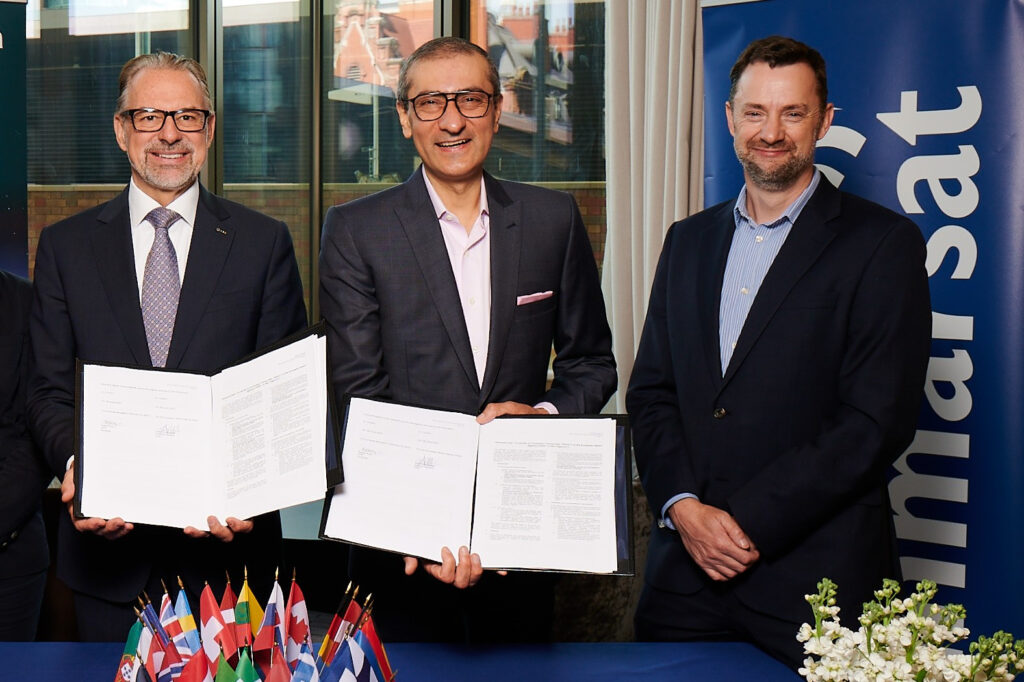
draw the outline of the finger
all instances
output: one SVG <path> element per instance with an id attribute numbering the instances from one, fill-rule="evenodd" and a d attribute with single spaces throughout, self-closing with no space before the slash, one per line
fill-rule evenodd
<path id="1" fill-rule="evenodd" d="M 508 575 L 508 571 L 504 570 L 499 570 L 498 572 L 497 570 L 497 575 L 502 576 L 506 576 Z"/>
<path id="2" fill-rule="evenodd" d="M 413 575 L 418 567 L 418 561 L 416 557 L 405 556 L 404 559 L 404 571 L 406 575 Z"/>
<path id="3" fill-rule="evenodd" d="M 221 523 L 217 517 L 211 515 L 207 518 L 210 534 L 223 542 L 230 542 L 235 537 L 231 529 Z"/>
<path id="4" fill-rule="evenodd" d="M 442 562 L 439 564 L 431 562 L 423 564 L 423 569 L 434 578 L 445 583 L 450 584 L 455 580 L 456 574 L 456 563 L 454 555 L 447 547 L 443 547 L 441 554 Z"/>
<path id="5" fill-rule="evenodd" d="M 475 553 L 470 555 L 471 565 L 471 569 L 469 586 L 472 586 L 477 584 L 482 577 L 483 573 L 482 563 L 479 555 Z"/>
<path id="6" fill-rule="evenodd" d="M 460 589 L 464 589 L 475 583 L 471 583 L 473 567 L 468 548 L 462 545 L 459 549 L 458 562 L 453 583 L 456 588 Z"/>
<path id="7" fill-rule="evenodd" d="M 488 423 L 501 414 L 497 403 L 489 403 L 477 418 L 476 420 L 478 424 L 482 425 Z"/>
<path id="8" fill-rule="evenodd" d="M 61 484 L 61 501 L 65 503 L 69 503 L 73 500 L 75 488 L 74 482 L 73 467 L 66 471 Z"/>
<path id="9" fill-rule="evenodd" d="M 228 517 L 226 523 L 233 533 L 237 534 L 240 533 L 247 533 L 251 532 L 254 526 L 254 522 L 251 520 L 243 520 L 232 517 Z"/>
<path id="10" fill-rule="evenodd" d="M 126 523 L 123 519 L 118 517 L 113 519 L 108 520 L 100 526 L 95 532 L 99 535 L 109 540 L 117 539 L 127 534 L 132 528 L 131 524 Z"/>
<path id="11" fill-rule="evenodd" d="M 191 526 L 184 527 L 184 532 L 188 537 L 195 538 L 203 538 L 209 536 L 209 531 L 201 530 Z"/>

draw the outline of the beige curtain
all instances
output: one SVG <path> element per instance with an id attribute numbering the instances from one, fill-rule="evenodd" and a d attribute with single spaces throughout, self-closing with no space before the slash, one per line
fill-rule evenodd
<path id="1" fill-rule="evenodd" d="M 619 375 L 619 391 L 608 409 L 625 412 L 625 393 L 646 312 L 648 296 L 665 233 L 669 224 L 702 208 L 703 126 L 702 37 L 699 0 L 616 0 L 606 4 L 606 136 L 607 170 L 607 231 L 602 274 L 602 286 L 610 320 Z"/>

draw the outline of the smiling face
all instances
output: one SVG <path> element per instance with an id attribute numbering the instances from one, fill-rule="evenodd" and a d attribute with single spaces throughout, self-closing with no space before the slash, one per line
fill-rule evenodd
<path id="1" fill-rule="evenodd" d="M 728 128 L 733 137 L 736 154 L 744 169 L 747 186 L 770 192 L 782 192 L 805 187 L 812 177 L 815 143 L 826 134 L 833 118 L 833 108 L 830 103 L 822 110 L 814 72 L 805 62 L 773 67 L 764 62 L 754 62 L 747 67 L 738 80 L 734 97 L 726 106 Z"/>
<path id="2" fill-rule="evenodd" d="M 184 134 L 177 129 L 171 117 L 167 117 L 162 128 L 154 132 L 137 132 L 128 118 L 115 114 L 113 124 L 119 147 L 127 153 L 135 183 L 145 193 L 165 206 L 191 186 L 197 178 L 213 139 L 215 119 L 211 113 L 204 130 Z M 194 77 L 187 71 L 175 69 L 149 68 L 138 73 L 125 92 L 125 110 L 148 107 L 168 111 L 188 108 L 209 109 L 209 102 L 205 101 L 202 89 Z"/>
<path id="3" fill-rule="evenodd" d="M 490 84 L 488 64 L 482 55 L 466 54 L 452 54 L 417 61 L 410 69 L 408 94 L 409 100 L 428 92 L 448 93 L 466 90 L 477 90 L 493 95 L 488 112 L 482 118 L 465 118 L 457 109 L 454 102 L 449 102 L 443 115 L 435 121 L 421 121 L 414 112 L 411 104 L 398 103 L 398 112 L 404 136 L 412 139 L 432 184 L 453 186 L 473 182 L 478 182 L 495 133 L 499 126 L 501 97 Z"/>

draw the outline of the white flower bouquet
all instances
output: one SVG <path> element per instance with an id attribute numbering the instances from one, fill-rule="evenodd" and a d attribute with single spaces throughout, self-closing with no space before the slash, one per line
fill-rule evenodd
<path id="1" fill-rule="evenodd" d="M 875 601 L 865 603 L 858 630 L 854 631 L 840 625 L 836 600 L 837 585 L 825 577 L 818 585 L 818 593 L 805 596 L 814 613 L 814 625 L 803 623 L 797 635 L 807 655 L 799 673 L 809 681 L 862 682 L 909 680 L 916 682 L 951 682 L 1010 681 L 1024 668 L 1024 641 L 1015 642 L 1011 634 L 1001 631 L 968 644 L 968 654 L 949 646 L 967 639 L 970 632 L 961 625 L 967 612 L 961 604 L 941 606 L 931 603 L 938 589 L 934 582 L 925 580 L 916 585 L 916 591 L 906 599 L 899 599 L 900 584 L 894 580 L 885 580 L 882 588 L 874 593 Z"/>

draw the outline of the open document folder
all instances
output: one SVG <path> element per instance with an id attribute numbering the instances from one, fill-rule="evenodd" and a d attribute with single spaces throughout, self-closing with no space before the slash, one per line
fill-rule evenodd
<path id="1" fill-rule="evenodd" d="M 621 573 L 632 573 L 629 502 L 628 429 L 623 416 L 561 417 L 503 417 L 481 426 L 472 415 L 413 407 L 376 400 L 350 398 L 341 440 L 345 480 L 326 500 L 321 536 L 439 561 L 442 545 L 456 551 L 463 544 L 480 555 L 484 568 Z"/>
<path id="2" fill-rule="evenodd" d="M 329 433 L 326 346 L 323 326 L 315 326 L 212 376 L 164 369 L 142 369 L 93 364 L 80 364 L 77 409 L 79 424 L 75 461 L 75 514 L 79 517 L 121 518 L 130 522 L 177 527 L 208 528 L 207 517 L 240 519 L 323 498 L 328 485 L 327 447 L 336 439 Z"/>

